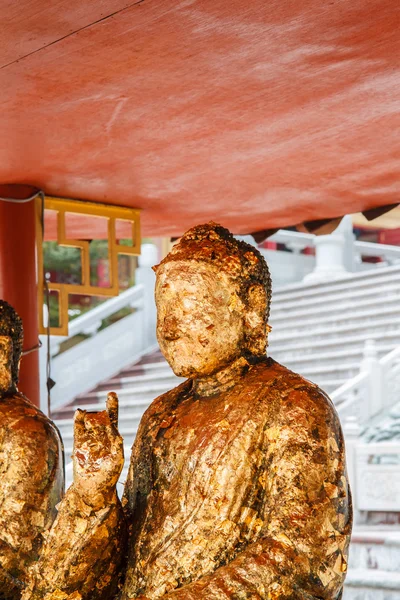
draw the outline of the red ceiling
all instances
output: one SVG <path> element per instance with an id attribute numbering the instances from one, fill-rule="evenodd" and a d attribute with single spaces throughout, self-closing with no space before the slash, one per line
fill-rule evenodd
<path id="1" fill-rule="evenodd" d="M 143 208 L 143 234 L 178 235 L 192 225 L 214 218 L 239 233 L 337 215 L 399 201 L 400 143 L 400 3 L 392 0 L 250 0 L 144 0 L 137 2 L 119 0 L 0 0 L 2 31 L 0 39 L 0 182 L 22 182 L 37 185 L 49 194 Z"/>

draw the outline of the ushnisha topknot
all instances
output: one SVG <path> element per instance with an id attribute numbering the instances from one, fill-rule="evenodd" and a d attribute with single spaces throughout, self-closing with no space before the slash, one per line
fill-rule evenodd
<path id="1" fill-rule="evenodd" d="M 208 262 L 225 272 L 235 281 L 239 284 L 239 295 L 246 301 L 248 289 L 253 285 L 261 284 L 266 292 L 266 309 L 265 320 L 268 321 L 271 296 L 271 280 L 269 270 L 265 259 L 255 247 L 241 240 L 236 240 L 229 230 L 212 221 L 206 224 L 196 226 L 187 231 L 179 240 L 160 264 L 153 268 L 155 272 L 164 264 L 174 261 L 188 260 Z"/>
<path id="2" fill-rule="evenodd" d="M 19 361 L 21 357 L 23 344 L 23 329 L 22 320 L 12 306 L 4 300 L 0 300 L 0 336 L 6 336 L 12 338 L 13 348 L 12 375 L 12 379 L 15 384 L 18 384 L 19 374 Z"/>

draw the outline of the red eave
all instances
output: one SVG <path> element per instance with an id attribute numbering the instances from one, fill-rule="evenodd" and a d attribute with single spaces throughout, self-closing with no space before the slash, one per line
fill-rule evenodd
<path id="1" fill-rule="evenodd" d="M 324 217 L 331 217 L 399 201 L 400 143 L 400 3 L 389 0 L 292 1 L 186 0 L 101 1 L 61 0 L 50 3 L 43 0 L 1 0 L 2 34 L 0 41 L 0 182 L 31 183 L 53 195 L 142 208 L 143 235 L 178 235 L 194 224 L 212 219 L 242 233 Z"/>

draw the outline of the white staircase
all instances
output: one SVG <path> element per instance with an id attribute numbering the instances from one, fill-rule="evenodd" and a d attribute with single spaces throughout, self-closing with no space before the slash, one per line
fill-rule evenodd
<path id="1" fill-rule="evenodd" d="M 347 575 L 343 600 L 400 600 L 400 530 L 399 525 L 378 528 L 370 527 L 359 528 L 353 532 L 352 541 L 349 557 L 349 571 Z"/>
<path id="2" fill-rule="evenodd" d="M 331 393 L 359 373 L 365 340 L 375 339 L 379 358 L 400 345 L 400 265 L 355 274 L 343 279 L 321 284 L 297 284 L 274 290 L 270 323 L 273 329 L 270 335 L 269 353 L 274 359 L 316 383 L 327 392 Z M 68 464 L 72 452 L 73 436 L 72 420 L 74 411 L 77 407 L 89 410 L 104 410 L 107 391 L 115 391 L 119 394 L 120 408 L 119 428 L 125 444 L 126 465 L 121 481 L 124 481 L 131 448 L 141 416 L 153 399 L 178 384 L 181 380 L 175 376 L 159 352 L 155 352 L 98 385 L 93 391 L 77 397 L 73 402 L 57 410 L 53 417 L 62 434 Z M 71 469 L 67 469 L 67 479 L 70 484 Z"/>
<path id="3" fill-rule="evenodd" d="M 268 352 L 274 359 L 316 383 L 327 392 L 331 393 L 351 378 L 358 374 L 363 354 L 364 345 L 367 340 L 374 339 L 379 358 L 400 345 L 400 265 L 354 274 L 336 281 L 311 285 L 297 284 L 276 290 L 273 294 L 273 298 L 270 322 L 273 328 L 269 338 L 270 343 Z"/>

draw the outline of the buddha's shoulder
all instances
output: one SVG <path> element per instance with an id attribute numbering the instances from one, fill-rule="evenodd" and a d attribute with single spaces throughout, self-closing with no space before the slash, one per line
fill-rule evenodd
<path id="1" fill-rule="evenodd" d="M 312 411 L 314 414 L 318 412 L 325 417 L 330 417 L 335 420 L 337 419 L 337 414 L 332 402 L 327 394 L 317 385 L 306 379 L 299 374 L 294 372 L 270 358 L 257 365 L 251 377 L 255 379 L 261 387 L 261 395 L 265 394 L 265 400 L 268 402 L 274 401 L 279 409 L 286 412 L 291 409 L 298 411 Z"/>
<path id="2" fill-rule="evenodd" d="M 146 410 L 142 417 L 142 423 L 152 422 L 158 417 L 162 417 L 166 414 L 169 414 L 183 400 L 189 397 L 192 386 L 192 381 L 188 379 L 172 389 L 155 398 Z"/>
<path id="3" fill-rule="evenodd" d="M 317 389 L 317 386 L 300 375 L 292 371 L 283 365 L 279 363 L 270 357 L 266 357 L 255 364 L 248 372 L 248 379 L 265 383 L 266 385 L 275 387 L 274 389 L 280 388 L 284 389 L 295 385 L 299 385 Z"/>
<path id="4" fill-rule="evenodd" d="M 17 392 L 17 393 L 3 397 L 0 401 L 0 416 L 3 430 L 7 430 L 16 434 L 29 434 L 35 432 L 35 434 L 43 434 L 46 438 L 51 439 L 58 443 L 60 439 L 60 435 L 55 425 L 40 409 L 35 406 L 22 394 Z"/>

